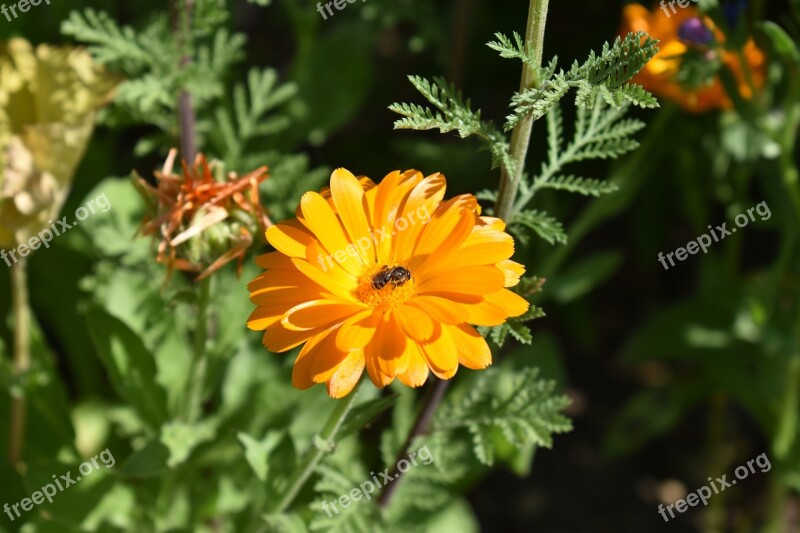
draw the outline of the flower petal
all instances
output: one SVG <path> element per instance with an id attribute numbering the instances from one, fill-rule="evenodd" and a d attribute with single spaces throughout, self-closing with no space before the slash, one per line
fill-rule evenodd
<path id="1" fill-rule="evenodd" d="M 409 269 L 413 272 L 418 272 L 429 261 L 433 261 L 445 254 L 460 247 L 472 231 L 475 223 L 475 216 L 471 211 L 464 209 L 450 209 L 433 218 L 425 227 L 421 233 L 414 250 L 413 256 L 409 262 Z"/>
<path id="2" fill-rule="evenodd" d="M 446 324 L 454 324 L 466 322 L 468 318 L 468 314 L 463 305 L 452 300 L 437 296 L 431 295 L 419 295 L 409 302 L 409 305 L 418 306 L 429 314 L 436 321 Z"/>
<path id="3" fill-rule="evenodd" d="M 486 230 L 474 230 L 459 248 L 454 250 L 447 254 L 441 255 L 437 253 L 414 272 L 418 278 L 422 279 L 461 267 L 492 264 L 506 260 L 514 254 L 514 242 L 511 235 L 501 232 Z"/>
<path id="4" fill-rule="evenodd" d="M 276 322 L 272 325 L 267 327 L 262 340 L 263 345 L 271 352 L 279 353 L 287 351 L 303 343 L 320 332 L 320 330 L 313 330 L 295 331 L 289 330 L 282 326 L 280 322 Z"/>
<path id="5" fill-rule="evenodd" d="M 393 312 L 386 312 L 380 317 L 374 337 L 364 348 L 365 356 L 368 362 L 368 371 L 370 362 L 374 363 L 383 375 L 393 379 L 399 373 L 406 371 L 408 362 L 406 351 L 407 339 L 398 325 Z"/>
<path id="6" fill-rule="evenodd" d="M 333 330 L 323 330 L 322 332 L 311 337 L 301 350 L 296 359 L 293 367 L 292 376 L 292 383 L 294 387 L 303 390 L 309 388 L 315 383 L 311 376 L 311 365 L 318 352 L 316 348 L 333 334 Z"/>
<path id="7" fill-rule="evenodd" d="M 376 247 L 377 259 L 379 263 L 390 264 L 392 257 L 392 247 L 394 223 L 401 205 L 406 197 L 422 178 L 421 174 L 416 171 L 411 170 L 401 173 L 396 171 L 387 175 L 377 188 L 372 224 L 378 240 Z"/>
<path id="8" fill-rule="evenodd" d="M 417 341 L 430 341 L 434 335 L 435 329 L 433 320 L 430 315 L 419 307 L 411 305 L 403 305 L 393 313 L 402 331 L 408 336 Z"/>
<path id="9" fill-rule="evenodd" d="M 329 395 L 333 398 L 341 398 L 347 395 L 351 392 L 358 382 L 363 373 L 365 365 L 365 359 L 363 350 L 352 350 L 344 361 L 341 362 L 336 371 L 326 383 L 326 387 Z"/>
<path id="10" fill-rule="evenodd" d="M 266 238 L 273 247 L 280 252 L 290 257 L 305 257 L 305 248 L 314 240 L 312 236 L 305 227 L 296 220 L 293 220 L 273 225 L 268 228 L 266 232 Z"/>
<path id="11" fill-rule="evenodd" d="M 289 310 L 281 320 L 281 324 L 287 329 L 295 331 L 309 330 L 326 327 L 340 322 L 364 310 L 364 306 L 350 303 L 346 303 L 327 300 L 312 300 L 300 304 Z"/>
<path id="12" fill-rule="evenodd" d="M 337 334 L 336 345 L 337 349 L 344 350 L 360 349 L 366 346 L 372 339 L 375 335 L 378 322 L 380 319 L 380 314 L 370 309 L 368 309 L 351 317 L 343 323 Z"/>
<path id="13" fill-rule="evenodd" d="M 407 386 L 415 388 L 421 386 L 426 382 L 430 372 L 420 347 L 415 342 L 410 342 L 407 347 L 409 361 L 407 370 L 397 376 L 400 381 Z"/>
<path id="14" fill-rule="evenodd" d="M 322 246 L 334 260 L 338 262 L 346 271 L 355 276 L 359 276 L 363 268 L 363 263 L 358 256 L 355 257 L 347 253 L 349 242 L 340 221 L 326 200 L 316 192 L 306 192 L 301 199 L 300 205 L 305 219 L 305 223 L 317 238 Z"/>
<path id="15" fill-rule="evenodd" d="M 418 238 L 425 226 L 431 219 L 434 212 L 443 199 L 446 188 L 446 180 L 442 174 L 437 173 L 423 179 L 413 189 L 402 207 L 402 214 L 394 222 L 394 226 L 397 233 L 393 242 L 392 258 L 391 263 L 396 264 L 404 261 L 411 257 Z"/>
<path id="16" fill-rule="evenodd" d="M 462 324 L 448 329 L 454 340 L 458 354 L 459 363 L 468 368 L 476 370 L 483 369 L 491 365 L 492 361 L 491 351 L 485 339 L 472 327 L 466 324 Z"/>
<path id="17" fill-rule="evenodd" d="M 343 168 L 339 168 L 333 172 L 331 179 L 331 193 L 338 214 L 346 230 L 350 243 L 355 245 L 362 258 L 363 264 L 375 264 L 375 255 L 370 224 L 367 218 L 367 209 L 365 194 L 362 186 L 353 174 Z"/>
<path id="18" fill-rule="evenodd" d="M 505 278 L 504 287 L 510 287 L 515 286 L 519 281 L 520 277 L 525 273 L 525 266 L 509 259 L 498 263 L 497 266 L 503 271 Z"/>
<path id="19" fill-rule="evenodd" d="M 494 266 L 470 266 L 472 267 L 459 268 L 418 282 L 417 289 L 418 294 L 423 294 L 439 292 L 446 292 L 479 295 L 496 292 L 503 288 L 505 278 L 502 272 Z"/>
<path id="20" fill-rule="evenodd" d="M 441 333 L 436 339 L 429 343 L 421 343 L 420 345 L 423 356 L 431 370 L 435 375 L 441 379 L 451 379 L 455 374 L 458 367 L 458 355 L 456 349 L 456 345 L 449 331 L 454 326 L 442 326 Z"/>
<path id="21" fill-rule="evenodd" d="M 529 302 L 519 295 L 507 289 L 504 289 L 489 296 L 494 299 L 495 299 L 505 307 L 510 317 L 520 316 L 526 312 L 530 306 Z"/>
<path id="22" fill-rule="evenodd" d="M 324 288 L 331 293 L 346 301 L 356 301 L 353 295 L 353 291 L 357 288 L 356 281 L 348 276 L 345 280 L 334 278 L 332 274 L 324 272 L 315 265 L 304 259 L 293 258 L 292 261 L 296 268 L 313 281 Z"/>

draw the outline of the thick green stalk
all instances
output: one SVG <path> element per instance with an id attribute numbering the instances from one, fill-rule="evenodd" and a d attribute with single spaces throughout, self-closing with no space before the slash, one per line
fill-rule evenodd
<path id="1" fill-rule="evenodd" d="M 514 165 L 513 170 L 503 167 L 495 210 L 498 217 L 507 221 L 513 213 L 513 209 L 517 192 L 524 168 L 531 137 L 533 122 L 532 116 L 528 115 L 517 124 L 512 133 L 510 149 L 510 155 Z M 538 68 L 542 62 L 544 36 L 549 0 L 530 0 L 525 43 L 533 47 L 534 55 L 534 66 Z M 536 87 L 539 83 L 536 70 L 526 63 L 523 63 L 520 92 Z"/>
<path id="2" fill-rule="evenodd" d="M 530 140 L 533 120 L 528 116 L 517 124 L 512 134 L 510 153 L 514 164 L 513 175 L 503 167 L 495 210 L 497 216 L 505 220 L 512 214 L 518 187 L 522 174 Z M 424 402 L 420 412 L 398 456 L 400 458 L 407 456 L 409 447 L 416 437 L 427 433 L 431 422 L 450 384 L 450 380 L 439 380 L 432 387 L 431 391 Z M 530 0 L 525 41 L 525 45 L 533 47 L 535 67 L 541 66 L 542 61 L 544 33 L 549 0 Z M 521 90 L 537 86 L 536 71 L 527 64 L 523 63 Z M 380 507 L 388 507 L 399 484 L 398 479 L 383 491 L 379 501 Z"/>
<path id="3" fill-rule="evenodd" d="M 333 444 L 339 429 L 354 403 L 358 391 L 358 387 L 343 399 L 338 400 L 324 427 L 311 447 L 302 463 L 294 473 L 289 483 L 289 487 L 282 498 L 274 508 L 273 512 L 280 513 L 284 512 L 290 507 L 297 495 L 322 459 L 325 452 L 322 446 L 318 446 L 318 440 L 326 444 Z"/>
<path id="4" fill-rule="evenodd" d="M 188 422 L 196 421 L 200 416 L 207 364 L 207 357 L 206 348 L 208 333 L 208 314 L 212 277 L 207 277 L 198 283 L 198 297 L 196 323 L 194 333 L 194 345 L 192 362 L 186 389 L 185 418 Z"/>
<path id="5" fill-rule="evenodd" d="M 30 368 L 30 313 L 27 280 L 27 261 L 22 257 L 20 261 L 11 266 L 12 302 L 14 322 L 13 332 L 14 342 L 14 374 L 17 379 L 23 376 Z M 24 392 L 13 397 L 11 401 L 11 408 L 8 455 L 9 461 L 13 466 L 21 460 L 24 446 L 26 430 L 26 406 Z"/>

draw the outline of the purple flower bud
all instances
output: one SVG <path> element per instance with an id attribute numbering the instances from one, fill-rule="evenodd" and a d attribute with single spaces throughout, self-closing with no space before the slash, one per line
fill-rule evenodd
<path id="1" fill-rule="evenodd" d="M 705 26 L 700 18 L 694 17 L 683 22 L 678 29 L 678 35 L 681 40 L 689 44 L 698 45 L 702 46 L 710 43 L 713 39 L 713 34 L 710 29 Z"/>

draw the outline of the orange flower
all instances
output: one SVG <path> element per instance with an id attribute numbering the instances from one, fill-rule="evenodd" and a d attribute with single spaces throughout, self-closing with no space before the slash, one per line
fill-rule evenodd
<path id="1" fill-rule="evenodd" d="M 153 187 L 137 175 L 134 182 L 144 196 L 155 208 L 155 213 L 144 220 L 142 231 L 143 235 L 160 234 L 157 260 L 168 266 L 168 280 L 173 268 L 200 273 L 196 280 L 201 280 L 238 257 L 240 271 L 247 248 L 253 243 L 253 231 L 263 231 L 271 224 L 259 201 L 258 184 L 269 177 L 265 166 L 240 178 L 234 173 L 229 173 L 227 181 L 216 181 L 204 156 L 199 154 L 192 169 L 183 162 L 183 176 L 176 175 L 172 171 L 178 151 L 172 149 L 161 172 L 156 172 L 158 187 Z"/>
<path id="2" fill-rule="evenodd" d="M 277 251 L 259 257 L 256 262 L 267 271 L 250 283 L 251 301 L 258 306 L 248 321 L 248 328 L 265 331 L 263 341 L 268 350 L 280 353 L 303 344 L 293 369 L 293 385 L 301 390 L 325 382 L 330 396 L 338 398 L 350 393 L 365 369 L 376 387 L 384 387 L 397 378 L 410 388 L 422 385 L 430 373 L 447 380 L 455 374 L 459 365 L 480 370 L 491 364 L 491 352 L 485 340 L 471 325 L 496 326 L 527 311 L 528 301 L 505 288 L 516 285 L 525 268 L 509 259 L 514 253 L 514 240 L 504 230 L 503 220 L 482 216 L 474 195 L 461 195 L 444 202 L 446 179 L 439 173 L 424 178 L 418 171 L 392 172 L 377 186 L 366 177 L 357 178 L 344 168 L 332 173 L 330 188 L 319 193 L 309 192 L 302 197 L 295 219 L 270 227 L 265 235 Z"/>
<path id="3" fill-rule="evenodd" d="M 627 4 L 623 12 L 623 25 L 621 30 L 623 34 L 633 31 L 644 31 L 659 40 L 660 51 L 640 72 L 633 80 L 657 95 L 674 101 L 690 112 L 699 113 L 714 109 L 730 109 L 733 105 L 718 76 L 715 75 L 710 84 L 696 90 L 687 89 L 676 79 L 683 57 L 691 47 L 680 37 L 681 27 L 701 17 L 695 7 L 678 8 L 674 14 L 669 10 L 669 17 L 664 10 L 656 8 L 652 13 L 640 4 Z M 749 99 L 753 96 L 740 62 L 736 54 L 720 48 L 711 52 L 721 54 L 721 62 L 731 70 L 737 83 L 739 92 L 744 99 Z M 748 40 L 743 51 L 755 88 L 761 88 L 764 83 L 764 55 L 752 40 Z M 701 19 L 719 42 L 724 41 L 724 36 L 713 25 L 709 19 Z"/>

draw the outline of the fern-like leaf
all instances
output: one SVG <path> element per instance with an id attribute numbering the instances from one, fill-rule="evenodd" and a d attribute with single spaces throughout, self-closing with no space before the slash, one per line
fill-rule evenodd
<path id="1" fill-rule="evenodd" d="M 550 244 L 560 243 L 564 245 L 567 241 L 567 236 L 563 229 L 563 225 L 553 217 L 544 212 L 536 210 L 529 210 L 516 213 L 510 222 L 509 226 L 522 226 L 534 231 L 542 238 Z"/>
<path id="2" fill-rule="evenodd" d="M 519 448 L 530 445 L 552 447 L 553 434 L 571 431 L 571 422 L 560 413 L 570 402 L 567 397 L 555 394 L 555 382 L 538 380 L 538 369 L 527 368 L 522 370 L 503 371 L 496 369 L 486 370 L 476 381 L 464 397 L 443 406 L 433 424 L 434 431 L 450 431 L 464 427 L 471 435 L 476 457 L 485 464 L 492 465 L 497 452 L 495 431 L 499 431 L 509 443 Z"/>
<path id="3" fill-rule="evenodd" d="M 464 100 L 461 93 L 452 84 L 448 84 L 443 78 L 434 78 L 433 82 L 418 76 L 408 76 L 412 84 L 436 109 L 407 103 L 395 103 L 389 106 L 390 110 L 404 117 L 394 122 L 394 129 L 432 130 L 437 128 L 442 134 L 455 131 L 463 138 L 474 136 L 481 138 L 487 145 L 492 157 L 493 169 L 502 166 L 510 173 L 514 173 L 514 163 L 509 154 L 509 144 L 504 134 L 491 123 L 482 121 L 480 111 L 473 111 L 469 100 Z"/>
<path id="4" fill-rule="evenodd" d="M 565 191 L 590 196 L 599 196 L 617 191 L 618 187 L 614 184 L 594 179 L 588 179 L 570 175 L 568 176 L 557 176 L 542 184 L 541 188 L 546 188 Z"/>

